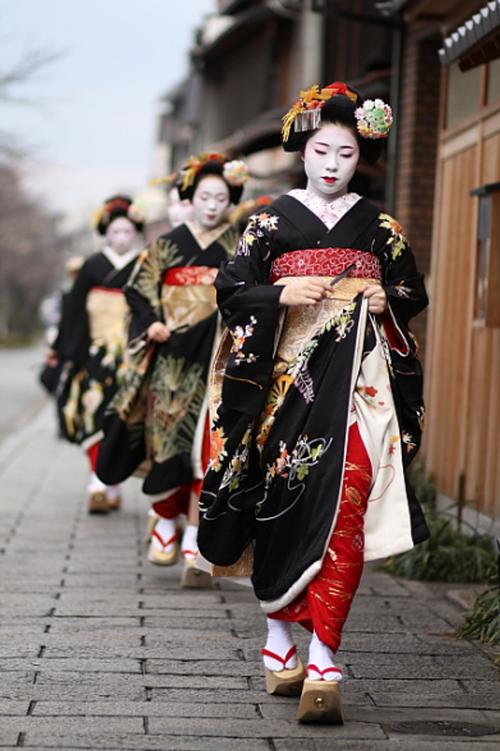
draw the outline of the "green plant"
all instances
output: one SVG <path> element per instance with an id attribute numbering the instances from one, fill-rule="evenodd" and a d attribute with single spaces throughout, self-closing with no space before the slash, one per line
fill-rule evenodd
<path id="1" fill-rule="evenodd" d="M 434 510 L 436 507 L 436 500 L 437 494 L 436 487 L 433 475 L 426 472 L 423 464 L 419 461 L 414 461 L 409 472 L 409 477 L 417 498 L 422 505 L 428 510 Z"/>
<path id="2" fill-rule="evenodd" d="M 466 534 L 457 530 L 453 520 L 430 511 L 426 516 L 430 532 L 430 538 L 406 553 L 388 559 L 383 568 L 386 572 L 411 579 L 426 581 L 441 581 L 467 583 L 488 581 L 496 567 L 494 554 L 490 535 Z"/>
<path id="3" fill-rule="evenodd" d="M 433 477 L 427 473 L 421 463 L 415 462 L 410 471 L 410 479 L 416 495 L 424 510 L 431 537 L 408 552 L 390 558 L 382 565 L 382 569 L 390 574 L 423 581 L 440 581 L 463 583 L 489 582 L 496 568 L 492 537 L 488 534 L 480 534 L 471 527 L 467 532 L 462 531 L 462 527 L 457 527 L 457 522 L 448 512 L 438 513 L 436 509 L 436 487 Z"/>
<path id="4" fill-rule="evenodd" d="M 473 639 L 477 639 L 484 643 L 494 646 L 500 646 L 500 592 L 498 584 L 493 584 L 478 595 L 472 609 L 466 616 L 464 622 L 457 631 L 458 638 Z"/>

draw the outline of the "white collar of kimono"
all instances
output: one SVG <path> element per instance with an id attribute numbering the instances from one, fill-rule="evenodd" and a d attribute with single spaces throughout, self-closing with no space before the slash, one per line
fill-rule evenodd
<path id="1" fill-rule="evenodd" d="M 347 193 L 334 199 L 326 200 L 306 189 L 293 189 L 287 193 L 293 197 L 304 205 L 311 211 L 326 225 L 329 230 L 333 228 L 344 215 L 360 200 L 361 196 L 355 193 Z"/>
<path id="2" fill-rule="evenodd" d="M 206 229 L 201 227 L 196 223 L 190 220 L 185 222 L 187 227 L 203 251 L 214 242 L 225 232 L 230 225 L 230 222 L 224 221 L 216 227 L 211 229 Z"/>
<path id="3" fill-rule="evenodd" d="M 125 253 L 121 254 L 117 253 L 114 249 L 109 246 L 105 246 L 102 250 L 102 252 L 113 266 L 116 269 L 121 270 L 130 263 L 133 259 L 137 257 L 140 251 L 140 248 L 133 248 Z"/>

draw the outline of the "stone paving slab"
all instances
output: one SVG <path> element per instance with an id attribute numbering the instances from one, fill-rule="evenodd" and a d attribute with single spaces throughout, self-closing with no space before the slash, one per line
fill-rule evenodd
<path id="1" fill-rule="evenodd" d="M 133 481 L 126 486 L 123 511 L 103 518 L 87 516 L 84 509 L 85 461 L 76 448 L 54 440 L 50 415 L 42 413 L 18 439 L 19 453 L 11 451 L 7 462 L 0 444 L 0 521 L 2 540 L 0 558 L 0 748 L 135 750 L 142 751 L 338 751 L 490 751 L 499 739 L 486 733 L 499 726 L 500 686 L 489 652 L 475 643 L 459 642 L 451 636 L 463 613 L 447 599 L 442 588 L 390 577 L 368 565 L 347 627 L 339 663 L 345 667 L 346 679 L 343 687 L 346 721 L 344 727 L 300 726 L 295 719 L 297 700 L 266 695 L 259 651 L 265 637 L 265 621 L 250 589 L 225 579 L 208 591 L 180 590 L 180 565 L 164 570 L 145 562 L 144 530 L 147 506 Z M 476 723 L 483 735 L 463 739 L 459 728 L 466 722 Z M 422 735 L 422 724 L 404 732 L 406 722 L 427 723 L 435 735 Z M 297 629 L 299 651 L 305 655 L 308 635 Z M 444 738 L 435 730 L 445 721 L 456 735 Z"/>
<path id="2" fill-rule="evenodd" d="M 23 739 L 23 747 L 32 748 L 42 751 L 49 749 L 76 749 L 82 751 L 134 751 L 236 751 L 268 751 L 272 751 L 273 747 L 267 740 L 223 738 L 183 738 L 179 736 L 171 736 L 161 735 L 157 736 L 129 734 L 102 735 L 97 733 L 87 734 L 79 733 L 76 729 L 61 735 L 56 732 L 48 734 L 26 733 Z"/>

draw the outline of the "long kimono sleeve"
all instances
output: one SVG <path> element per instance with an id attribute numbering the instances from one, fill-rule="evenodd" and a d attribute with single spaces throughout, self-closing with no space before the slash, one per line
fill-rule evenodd
<path id="1" fill-rule="evenodd" d="M 415 455 L 420 445 L 424 415 L 422 370 L 417 354 L 417 342 L 409 328 L 409 321 L 429 304 L 422 274 L 418 272 L 415 259 L 401 227 L 393 218 L 382 214 L 380 226 L 385 231 L 384 242 L 381 255 L 384 272 L 384 288 L 387 294 L 388 306 L 386 312 L 379 317 L 384 328 L 390 349 L 391 375 L 403 446 L 403 460 L 407 466 Z"/>
<path id="2" fill-rule="evenodd" d="M 224 404 L 229 408 L 246 414 L 257 415 L 262 408 L 272 376 L 275 334 L 279 316 L 279 298 L 283 287 L 267 283 L 271 262 L 271 248 L 278 223 L 278 216 L 267 213 L 252 216 L 242 237 L 234 258 L 226 262 L 220 270 L 215 283 L 219 308 L 230 333 L 232 341 L 224 377 L 222 394 Z"/>
<path id="3" fill-rule="evenodd" d="M 87 296 L 93 284 L 87 261 L 80 270 L 71 290 L 68 294 L 63 308 L 57 345 L 57 352 L 61 360 L 70 362 L 77 368 L 81 367 L 87 358 L 90 345 L 89 320 L 86 306 Z"/>
<path id="4" fill-rule="evenodd" d="M 415 259 L 401 225 L 389 215 L 381 214 L 380 228 L 385 230 L 385 242 L 383 248 L 383 256 L 385 260 L 384 286 L 390 308 L 395 317 L 405 328 L 410 320 L 428 306 L 428 299 L 425 287 L 423 274 L 418 272 Z"/>
<path id="5" fill-rule="evenodd" d="M 147 330 L 152 323 L 159 321 L 164 323 L 161 304 L 161 294 L 162 280 L 165 264 L 165 250 L 166 242 L 164 238 L 159 239 L 147 246 L 138 259 L 135 267 L 125 288 L 125 294 L 131 313 L 131 318 L 129 330 L 129 342 L 132 343 L 147 337 Z"/>

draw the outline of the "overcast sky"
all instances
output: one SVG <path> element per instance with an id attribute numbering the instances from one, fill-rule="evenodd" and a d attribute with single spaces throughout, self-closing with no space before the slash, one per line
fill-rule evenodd
<path id="1" fill-rule="evenodd" d="M 90 211 L 105 197 L 116 190 L 141 190 L 151 174 L 159 97 L 181 80 L 187 70 L 187 53 L 192 41 L 194 29 L 200 25 L 204 15 L 215 10 L 215 0 L 58 0 L 0 0 L 0 71 L 8 69 L 28 50 L 42 48 L 61 52 L 63 56 L 16 93 L 38 100 L 38 107 L 0 106 L 1 129 L 13 132 L 22 144 L 28 144 L 36 159 L 28 165 L 29 183 L 39 195 L 43 194 L 52 207 L 77 215 Z"/>

